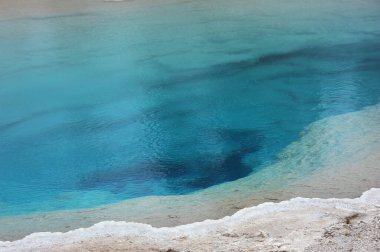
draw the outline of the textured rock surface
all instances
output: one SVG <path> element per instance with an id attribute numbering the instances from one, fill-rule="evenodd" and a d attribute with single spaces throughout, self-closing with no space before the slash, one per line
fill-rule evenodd
<path id="1" fill-rule="evenodd" d="M 313 199 L 297 198 L 279 203 L 265 203 L 258 206 L 241 210 L 232 216 L 217 220 L 212 220 L 175 227 L 167 228 L 155 228 L 145 224 L 120 222 L 103 222 L 86 229 L 79 229 L 65 233 L 36 233 L 14 242 L 0 242 L 0 251 L 380 251 L 380 189 L 371 189 L 356 199 Z"/>

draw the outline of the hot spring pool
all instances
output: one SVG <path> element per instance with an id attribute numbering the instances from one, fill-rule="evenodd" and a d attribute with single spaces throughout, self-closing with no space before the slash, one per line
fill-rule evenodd
<path id="1" fill-rule="evenodd" d="M 48 10 L 0 19 L 0 216 L 7 216 L 70 209 L 89 208 L 144 196 L 189 194 L 223 183 L 239 179 L 271 167 L 278 159 L 278 154 L 287 146 L 298 139 L 301 131 L 312 122 L 327 117 L 359 110 L 366 106 L 378 104 L 380 95 L 380 3 L 374 0 L 356 1 L 350 0 L 328 1 L 227 0 L 191 1 L 161 1 L 140 6 L 138 2 L 100 3 L 108 8 L 84 9 L 52 15 Z M 270 176 L 262 179 L 269 182 Z M 290 166 L 284 169 L 298 169 Z"/>

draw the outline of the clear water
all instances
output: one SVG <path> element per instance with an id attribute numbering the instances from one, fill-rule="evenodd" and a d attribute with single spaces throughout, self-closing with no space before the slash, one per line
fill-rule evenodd
<path id="1" fill-rule="evenodd" d="M 100 11 L 79 10 L 75 13 L 62 15 L 28 16 L 24 18 L 0 19 L 0 216 L 36 212 L 91 207 L 137 197 L 153 195 L 174 195 L 190 193 L 246 176 L 275 162 L 278 153 L 297 138 L 304 127 L 320 118 L 357 110 L 380 101 L 380 3 L 376 1 L 240 1 L 195 1 L 191 0 L 149 4 L 143 7 L 128 8 L 128 3 L 120 3 L 117 8 Z"/>

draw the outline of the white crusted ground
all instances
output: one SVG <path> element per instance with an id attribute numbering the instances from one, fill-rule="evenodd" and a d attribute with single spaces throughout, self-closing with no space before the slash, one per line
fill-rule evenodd
<path id="1" fill-rule="evenodd" d="M 279 203 L 265 203 L 256 207 L 246 208 L 237 212 L 232 216 L 217 220 L 211 220 L 169 228 L 155 228 L 145 224 L 107 221 L 99 223 L 89 228 L 76 230 L 65 233 L 35 233 L 15 242 L 0 242 L 0 251 L 4 252 L 13 251 L 368 251 L 380 251 L 380 189 L 371 189 L 363 194 L 360 198 L 352 199 L 315 199 L 297 198 Z"/>

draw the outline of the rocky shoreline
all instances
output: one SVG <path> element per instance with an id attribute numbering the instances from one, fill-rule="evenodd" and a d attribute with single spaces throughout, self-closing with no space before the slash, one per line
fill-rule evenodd
<path id="1" fill-rule="evenodd" d="M 6 252 L 17 251 L 368 251 L 380 251 L 380 189 L 371 189 L 363 194 L 360 198 L 352 199 L 316 199 L 296 198 L 278 203 L 265 203 L 255 207 L 242 209 L 230 217 L 226 217 L 218 220 L 211 220 L 174 227 L 166 228 L 155 228 L 147 224 L 106 221 L 99 223 L 89 228 L 82 228 L 64 233 L 35 233 L 17 241 L 11 242 L 0 242 L 0 251 Z"/>

